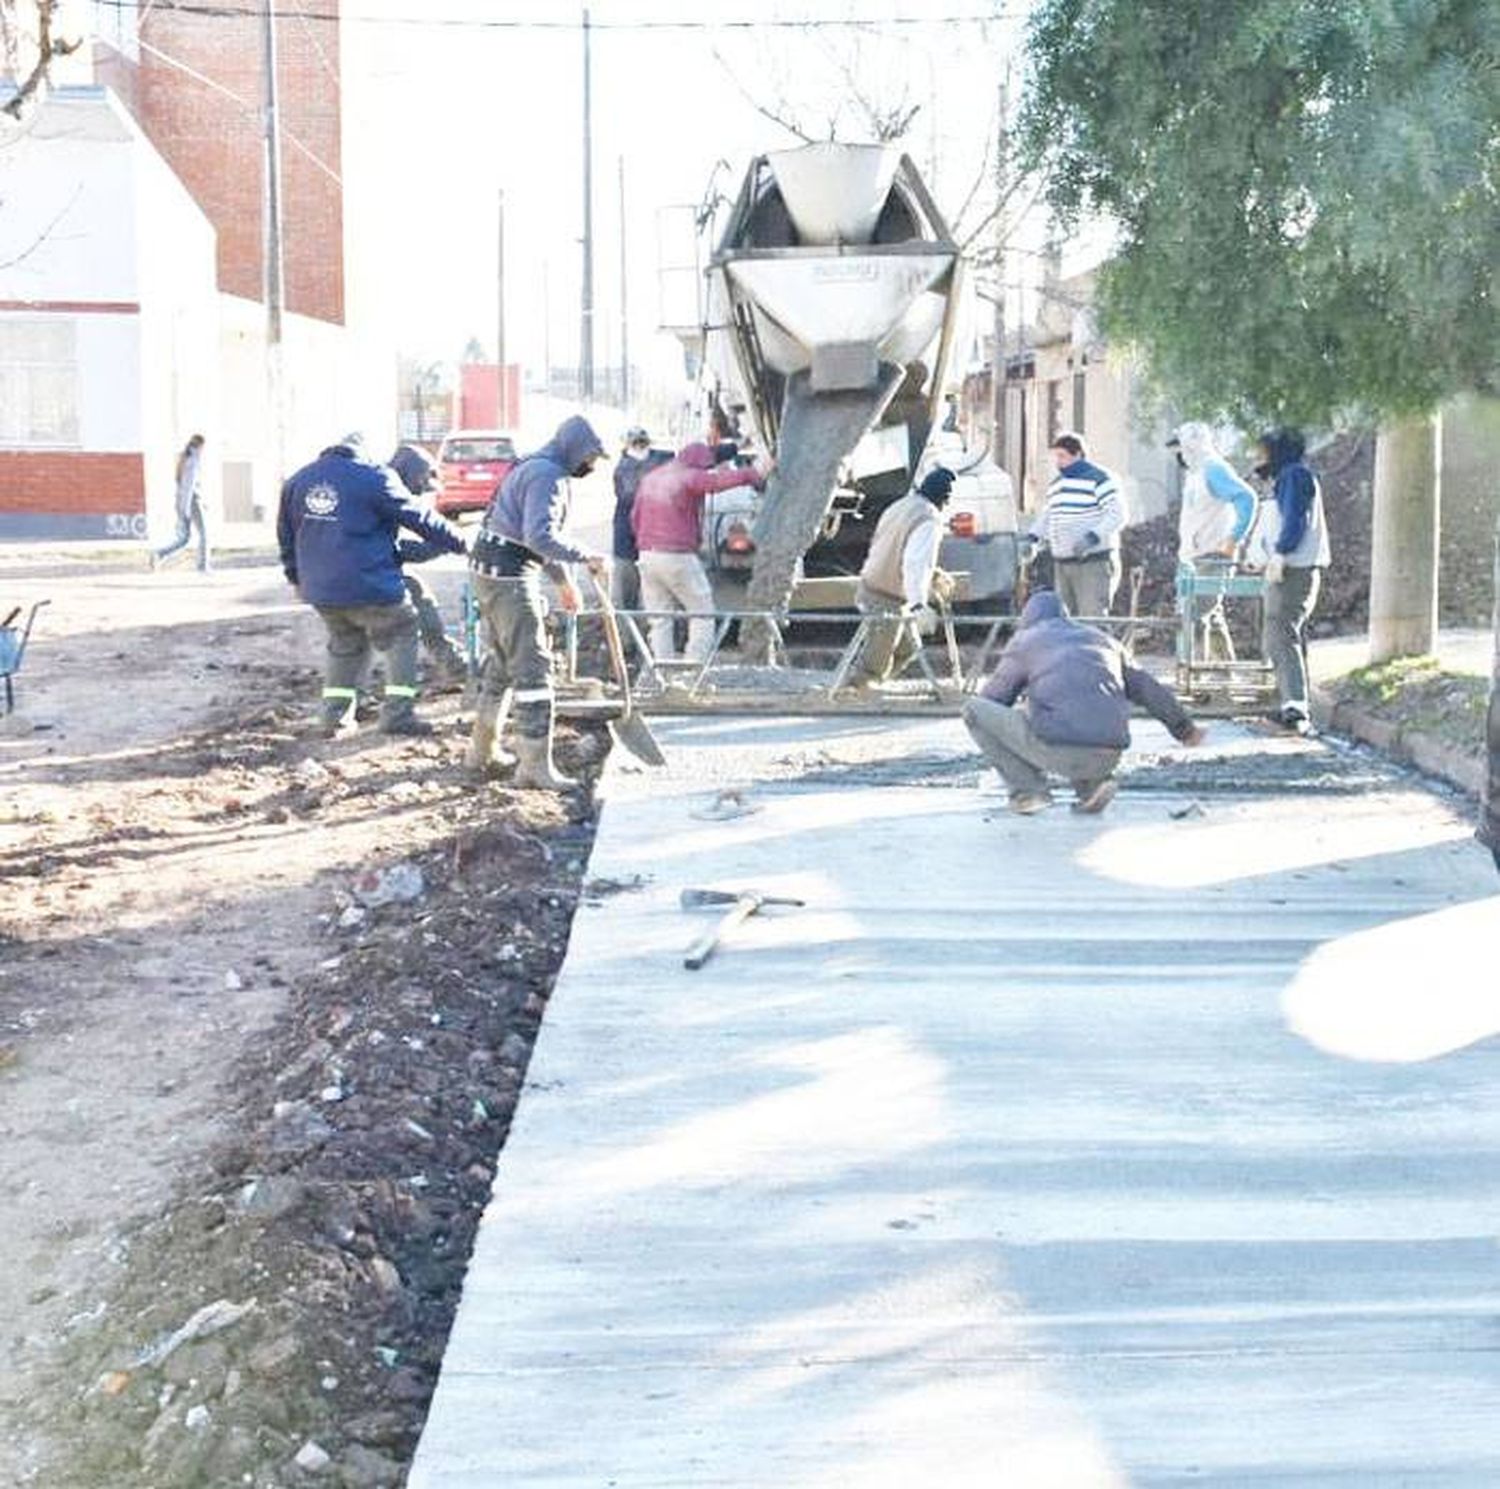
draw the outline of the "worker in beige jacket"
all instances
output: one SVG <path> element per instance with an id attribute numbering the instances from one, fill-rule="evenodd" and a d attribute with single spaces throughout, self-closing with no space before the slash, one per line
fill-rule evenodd
<path id="1" fill-rule="evenodd" d="M 955 476 L 948 468 L 936 465 L 913 491 L 888 507 L 879 519 L 859 580 L 855 602 L 867 621 L 864 642 L 848 678 L 849 687 L 870 687 L 891 677 L 913 659 L 916 643 L 906 619 L 915 619 L 917 631 L 926 636 L 936 628 L 938 617 L 930 602 L 935 586 L 941 590 L 950 583 L 937 569 L 937 556 L 943 528 L 941 513 L 951 494 Z"/>

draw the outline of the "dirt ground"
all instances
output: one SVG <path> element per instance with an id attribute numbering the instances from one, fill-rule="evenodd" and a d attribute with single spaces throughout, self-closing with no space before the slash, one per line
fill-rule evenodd
<path id="1" fill-rule="evenodd" d="M 318 740 L 305 730 L 317 696 L 320 626 L 269 566 L 151 574 L 131 563 L 43 568 L 8 554 L 0 567 L 4 608 L 50 595 L 19 678 L 17 716 L 0 727 L 0 1313 L 0 1449 L 11 1483 L 63 1488 L 400 1483 L 427 1405 L 472 1239 L 584 880 L 595 816 L 588 790 L 560 797 L 467 785 L 457 770 L 466 731 L 459 697 L 432 699 L 433 740 Z M 603 736 L 569 729 L 558 750 L 564 766 L 591 775 L 605 751 Z M 433 576 L 451 600 L 459 571 Z"/>

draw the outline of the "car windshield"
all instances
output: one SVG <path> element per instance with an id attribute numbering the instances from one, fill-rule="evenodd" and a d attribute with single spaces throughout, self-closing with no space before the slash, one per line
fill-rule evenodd
<path id="1" fill-rule="evenodd" d="M 501 437 L 450 440 L 443 448 L 442 457 L 443 461 L 459 463 L 498 461 L 513 461 L 515 457 L 515 448 L 511 438 Z"/>

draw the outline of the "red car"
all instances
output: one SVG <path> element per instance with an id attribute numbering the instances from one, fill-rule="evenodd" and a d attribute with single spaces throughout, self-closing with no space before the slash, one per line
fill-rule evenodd
<path id="1" fill-rule="evenodd" d="M 512 436 L 501 431 L 456 431 L 444 438 L 437 454 L 442 486 L 435 502 L 438 509 L 445 517 L 485 510 L 496 488 L 517 461 L 517 454 Z"/>

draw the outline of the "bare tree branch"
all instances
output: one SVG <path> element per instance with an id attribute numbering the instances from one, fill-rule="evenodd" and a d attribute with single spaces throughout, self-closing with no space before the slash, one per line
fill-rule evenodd
<path id="1" fill-rule="evenodd" d="M 30 73 L 18 86 L 15 96 L 6 103 L 1 111 L 15 119 L 20 118 L 28 102 L 46 86 L 53 62 L 78 50 L 83 44 L 82 37 L 71 40 L 53 36 L 52 28 L 58 0 L 36 0 L 37 34 L 37 56 Z M 18 55 L 16 33 L 13 20 L 7 15 L 5 47 L 8 59 L 13 55 Z"/>
<path id="2" fill-rule="evenodd" d="M 29 245 L 10 258 L 0 262 L 0 271 L 7 270 L 22 262 L 38 249 L 41 245 L 49 239 L 56 228 L 72 209 L 82 193 L 83 187 L 81 181 L 75 187 L 68 200 L 38 234 Z M 4 208 L 4 201 L 0 198 L 0 209 Z"/>
<path id="3" fill-rule="evenodd" d="M 717 46 L 713 47 L 713 55 L 747 103 L 769 121 L 786 130 L 802 142 L 809 144 L 818 142 L 816 137 L 807 132 L 795 119 L 781 113 L 752 94 L 746 87 Z"/>

